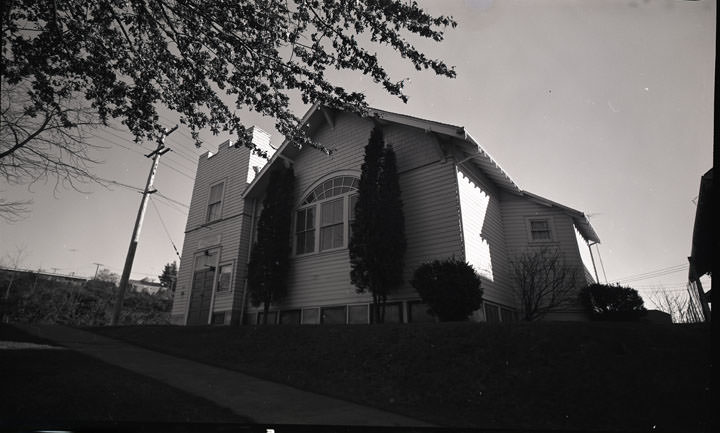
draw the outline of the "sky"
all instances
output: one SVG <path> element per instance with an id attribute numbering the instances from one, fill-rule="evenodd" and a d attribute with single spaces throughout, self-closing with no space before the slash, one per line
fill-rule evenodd
<path id="1" fill-rule="evenodd" d="M 598 248 L 600 281 L 620 281 L 639 290 L 646 300 L 654 290 L 684 291 L 700 176 L 712 166 L 712 146 L 716 1 L 668 1 L 447 0 L 419 2 L 430 13 L 454 16 L 459 27 L 448 30 L 444 42 L 418 41 L 416 45 L 430 55 L 456 67 L 457 79 L 440 78 L 427 71 L 419 72 L 386 48 L 377 50 L 394 79 L 409 78 L 406 105 L 370 81 L 353 74 L 331 74 L 342 85 L 365 92 L 370 106 L 465 127 L 521 188 L 587 213 L 602 242 Z M 95 131 L 95 142 L 109 147 L 96 155 L 105 162 L 94 169 L 101 177 L 119 182 L 107 188 L 89 184 L 81 191 L 54 188 L 54 182 L 20 186 L 0 184 L 0 193 L 8 199 L 33 199 L 32 212 L 21 221 L 10 224 L 0 221 L 0 261 L 25 268 L 92 277 L 98 266 L 121 274 L 144 184 L 152 161 L 142 155 L 155 146 L 151 143 L 135 144 L 120 125 Z M 155 194 L 148 206 L 131 278 L 157 278 L 165 264 L 177 259 L 172 243 L 180 252 L 198 157 L 232 136 L 202 134 L 203 148 L 195 149 L 188 130 L 181 127 L 166 140 L 173 151 L 163 156 L 154 186 L 165 197 Z M 272 133 L 272 145 L 279 146 L 283 139 L 273 127 L 274 120 L 248 115 L 245 121 Z M 171 128 L 179 120 L 173 112 L 164 112 L 160 117 Z M 295 100 L 292 106 L 299 117 L 310 107 Z"/>

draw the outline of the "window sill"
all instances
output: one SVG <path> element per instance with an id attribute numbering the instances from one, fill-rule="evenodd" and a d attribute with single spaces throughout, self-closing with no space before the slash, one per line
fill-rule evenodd
<path id="1" fill-rule="evenodd" d="M 302 259 L 332 254 L 345 251 L 349 251 L 347 247 L 339 247 L 336 248 L 325 250 L 318 252 L 312 252 L 300 254 L 296 254 L 291 257 L 294 259 Z"/>

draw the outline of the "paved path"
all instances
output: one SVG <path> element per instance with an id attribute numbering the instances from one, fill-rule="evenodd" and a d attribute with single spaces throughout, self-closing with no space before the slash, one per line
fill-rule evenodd
<path id="1" fill-rule="evenodd" d="M 53 341 L 68 348 L 160 381 L 233 410 L 236 414 L 249 418 L 260 424 L 307 424 L 393 426 L 431 426 L 423 422 L 407 417 L 304 391 L 284 385 L 255 378 L 241 373 L 159 353 L 96 334 L 58 325 L 18 325 L 17 327 L 33 335 Z"/>

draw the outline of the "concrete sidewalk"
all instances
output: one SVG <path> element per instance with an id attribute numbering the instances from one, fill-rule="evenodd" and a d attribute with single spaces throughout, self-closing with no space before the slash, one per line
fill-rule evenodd
<path id="1" fill-rule="evenodd" d="M 53 341 L 66 347 L 105 362 L 152 378 L 230 409 L 238 415 L 250 418 L 260 424 L 312 424 L 378 426 L 432 426 L 415 419 L 300 390 L 284 385 L 255 378 L 241 373 L 159 353 L 92 333 L 57 325 L 16 325 L 15 326 L 30 334 Z"/>

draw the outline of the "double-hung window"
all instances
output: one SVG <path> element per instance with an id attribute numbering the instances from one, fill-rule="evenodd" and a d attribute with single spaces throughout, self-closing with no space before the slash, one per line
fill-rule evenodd
<path id="1" fill-rule="evenodd" d="M 296 253 L 301 254 L 313 252 L 315 251 L 315 206 L 298 210 L 296 214 Z"/>
<path id="2" fill-rule="evenodd" d="M 320 206 L 321 210 L 320 247 L 320 251 L 342 247 L 344 242 L 344 219 L 343 215 L 344 207 L 344 197 L 324 202 Z"/>
<path id="3" fill-rule="evenodd" d="M 530 239 L 533 241 L 552 241 L 552 232 L 550 223 L 548 219 L 530 219 L 529 222 Z"/>
<path id="4" fill-rule="evenodd" d="M 210 189 L 210 196 L 208 204 L 207 217 L 207 222 L 211 222 L 221 218 L 222 210 L 222 201 L 223 197 L 224 183 L 220 183 L 213 185 Z"/>
<path id="5" fill-rule="evenodd" d="M 351 233 L 350 225 L 354 218 L 354 208 L 357 201 L 357 190 L 359 181 L 356 177 L 348 176 L 339 176 L 325 181 L 316 187 L 305 197 L 296 213 L 295 224 L 295 254 L 304 254 L 347 247 Z"/>

